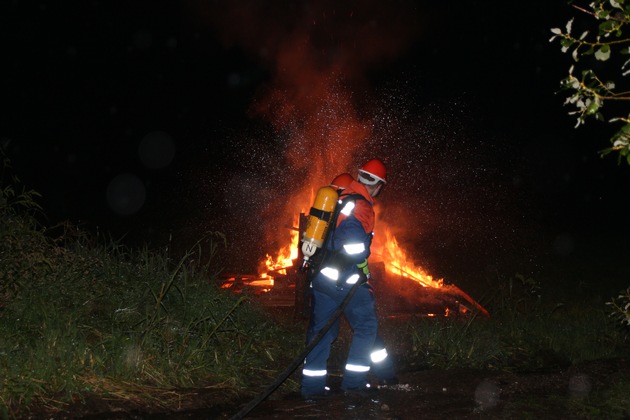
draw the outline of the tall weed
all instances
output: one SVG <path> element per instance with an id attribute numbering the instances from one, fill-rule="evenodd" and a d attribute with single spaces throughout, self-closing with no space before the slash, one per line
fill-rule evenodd
<path id="1" fill-rule="evenodd" d="M 581 361 L 623 355 L 628 349 L 630 342 L 626 333 L 608 317 L 604 307 L 585 305 L 580 302 L 548 303 L 542 298 L 540 285 L 534 280 L 518 274 L 504 280 L 483 303 L 492 316 L 488 319 L 479 315 L 463 320 L 455 318 L 419 318 L 410 324 L 414 353 L 414 363 L 421 366 L 443 368 L 466 367 L 532 371 L 557 368 Z"/>
<path id="2" fill-rule="evenodd" d="M 47 229 L 39 227 L 32 216 L 38 194 L 27 191 L 15 195 L 13 186 L 2 184 L 0 205 L 0 412 L 15 417 L 34 405 L 57 406 L 90 393 L 109 394 L 113 398 L 137 398 L 143 387 L 170 389 L 211 386 L 233 391 L 271 379 L 299 338 L 273 324 L 257 303 L 246 295 L 236 296 L 217 287 L 217 277 L 221 269 L 214 265 L 214 260 L 226 238 L 220 233 L 210 232 L 182 256 L 174 258 L 167 249 L 131 249 L 100 234 L 93 237 L 68 224 Z"/>

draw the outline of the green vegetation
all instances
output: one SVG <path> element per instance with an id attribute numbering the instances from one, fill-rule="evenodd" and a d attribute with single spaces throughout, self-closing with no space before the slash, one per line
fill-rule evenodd
<path id="1" fill-rule="evenodd" d="M 534 280 L 521 275 L 517 275 L 511 278 L 501 280 L 484 305 L 491 314 L 491 318 L 472 317 L 463 321 L 457 318 L 429 319 L 420 319 L 411 326 L 415 364 L 422 366 L 448 369 L 458 367 L 486 368 L 517 371 L 537 371 L 557 368 L 584 361 L 627 355 L 630 348 L 630 329 L 618 322 L 605 305 L 599 306 L 573 299 L 560 303 L 546 301 L 541 294 L 540 285 Z"/>
<path id="2" fill-rule="evenodd" d="M 630 407 L 630 379 L 622 380 L 609 384 L 610 386 L 603 390 L 595 392 L 587 398 L 575 398 L 568 400 L 567 409 L 576 414 L 576 418 L 627 418 L 627 414 Z"/>
<path id="3" fill-rule="evenodd" d="M 568 76 L 561 81 L 561 89 L 569 94 L 564 104 L 575 108 L 569 114 L 577 116 L 577 126 L 583 125 L 588 118 L 622 124 L 610 140 L 613 146 L 600 151 L 602 156 L 614 152 L 618 153 L 619 161 L 623 160 L 630 164 L 630 115 L 625 105 L 630 99 L 630 93 L 625 78 L 628 74 L 628 66 L 630 62 L 630 39 L 625 32 L 630 21 L 630 5 L 625 4 L 625 0 L 590 0 L 586 6 L 573 5 L 578 14 L 566 23 L 564 28 L 551 28 L 553 35 L 550 41 L 558 40 L 564 53 L 570 53 L 574 62 L 569 69 Z M 603 106 L 609 103 L 608 117 L 604 116 Z"/>
<path id="4" fill-rule="evenodd" d="M 625 291 L 621 291 L 617 297 L 606 303 L 608 305 L 611 307 L 611 312 L 610 316 L 616 319 L 623 324 L 630 326 L 630 286 Z"/>
<path id="5" fill-rule="evenodd" d="M 0 192 L 0 418 L 25 416 L 31 410 L 59 410 L 72 401 L 79 401 L 92 394 L 103 395 L 111 399 L 135 402 L 143 408 L 160 407 L 172 408 L 186 406 L 186 394 L 178 391 L 192 387 L 221 390 L 225 396 L 271 381 L 297 343 L 303 340 L 302 328 L 294 334 L 276 325 L 245 295 L 239 297 L 218 288 L 212 261 L 223 239 L 219 234 L 207 235 L 184 256 L 173 261 L 165 250 L 130 250 L 112 240 L 91 237 L 68 229 L 54 238 L 55 229 L 40 228 L 32 215 L 38 210 L 35 191 L 16 192 L 17 179 L 13 176 Z M 3 167 L 5 177 L 9 166 L 6 158 Z"/>
<path id="6" fill-rule="evenodd" d="M 629 73 L 630 59 L 630 38 L 627 34 L 627 29 L 630 22 L 630 4 L 626 4 L 624 0 L 593 0 L 582 6 L 577 1 L 569 0 L 578 14 L 567 22 L 564 28 L 551 28 L 552 35 L 550 42 L 559 41 L 562 53 L 570 53 L 573 61 L 568 72 L 568 76 L 561 80 L 561 90 L 568 93 L 565 103 L 575 109 L 568 114 L 577 116 L 577 127 L 584 124 L 589 118 L 621 125 L 609 140 L 613 145 L 600 151 L 602 157 L 613 152 L 617 153 L 619 162 L 626 161 L 630 166 L 630 115 L 626 105 L 630 98 L 630 89 L 626 79 Z M 630 286 L 607 303 L 611 312 L 609 316 L 630 327 Z M 604 116 L 604 104 L 609 107 Z"/>

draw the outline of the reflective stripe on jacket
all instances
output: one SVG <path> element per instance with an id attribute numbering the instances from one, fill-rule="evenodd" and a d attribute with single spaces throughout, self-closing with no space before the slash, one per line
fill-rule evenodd
<path id="1" fill-rule="evenodd" d="M 366 260 L 370 254 L 370 248 L 375 216 L 372 206 L 373 202 L 365 187 L 359 183 L 353 182 L 340 196 L 341 209 L 337 219 L 336 227 L 328 238 L 325 245 L 327 252 L 323 262 L 321 273 L 332 280 L 347 281 L 350 285 L 357 281 L 359 277 L 348 279 L 354 274 L 359 273 L 356 265 Z M 351 199 L 352 195 L 360 195 L 361 198 Z"/>

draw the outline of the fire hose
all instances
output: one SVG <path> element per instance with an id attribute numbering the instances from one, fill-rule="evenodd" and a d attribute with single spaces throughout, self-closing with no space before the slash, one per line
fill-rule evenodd
<path id="1" fill-rule="evenodd" d="M 324 326 L 310 342 L 306 347 L 278 377 L 275 381 L 268 386 L 262 393 L 252 400 L 229 420 L 237 420 L 244 417 L 282 384 L 303 362 L 305 358 L 319 342 L 341 315 L 354 294 L 364 282 L 358 281 L 352 287 L 344 299 L 328 321 Z"/>

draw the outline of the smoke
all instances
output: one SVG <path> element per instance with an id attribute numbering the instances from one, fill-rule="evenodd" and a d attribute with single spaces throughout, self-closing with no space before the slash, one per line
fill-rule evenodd
<path id="1" fill-rule="evenodd" d="M 189 2 L 200 24 L 210 23 L 225 49 L 239 49 L 263 67 L 268 77 L 256 92 L 247 112 L 253 123 L 260 123 L 258 131 L 233 140 L 240 145 L 239 170 L 227 183 L 237 196 L 245 188 L 250 201 L 258 203 L 256 211 L 270 228 L 265 233 L 269 253 L 286 232 L 277 228 L 293 223 L 295 215 L 308 209 L 316 189 L 327 184 L 340 172 L 357 173 L 357 169 L 364 160 L 379 156 L 387 164 L 387 157 L 379 155 L 377 132 L 378 116 L 371 114 L 370 104 L 372 94 L 370 72 L 377 72 L 402 55 L 420 32 L 422 24 L 412 1 L 343 3 L 332 1 L 303 1 L 271 2 L 249 0 L 217 2 Z"/>
<path id="2" fill-rule="evenodd" d="M 423 79 L 423 67 L 434 65 L 429 54 L 419 48 L 436 18 L 425 4 L 420 12 L 416 2 L 407 1 L 346 3 L 330 2 L 289 1 L 285 2 L 245 1 L 204 2 L 192 0 L 187 4 L 200 27 L 211 27 L 225 50 L 243 55 L 260 70 L 261 76 L 249 103 L 247 126 L 230 134 L 229 141 L 237 152 L 232 164 L 220 166 L 220 184 L 229 200 L 225 206 L 235 227 L 227 236 L 250 246 L 236 251 L 240 255 L 252 256 L 256 261 L 286 245 L 289 232 L 285 227 L 295 226 L 295 215 L 307 211 L 318 188 L 329 183 L 338 173 L 347 172 L 356 175 L 358 166 L 376 156 L 384 161 L 388 169 L 388 184 L 377 204 L 378 226 L 388 225 L 403 248 L 412 250 L 419 263 L 437 277 L 445 277 L 426 261 L 444 261 L 449 248 L 451 260 L 468 268 L 485 265 L 487 260 L 498 257 L 491 244 L 517 242 L 504 240 L 514 232 L 504 215 L 513 209 L 505 205 L 504 195 L 510 187 L 509 159 L 498 159 L 500 140 L 484 138 L 474 107 L 474 100 L 464 94 L 442 100 L 430 99 L 422 89 L 433 81 Z M 411 50 L 414 63 L 406 73 L 393 71 Z M 248 77 L 231 75 L 229 83 L 234 86 Z M 438 86 L 430 86 L 433 93 L 440 90 Z"/>
<path id="3" fill-rule="evenodd" d="M 333 1 L 311 2 L 285 2 L 239 1 L 222 3 L 210 12 L 213 24 L 226 47 L 238 46 L 258 58 L 270 74 L 269 82 L 261 86 L 251 104 L 249 115 L 269 122 L 275 131 L 285 139 L 283 154 L 277 157 L 284 173 L 296 181 L 296 185 L 326 184 L 338 173 L 352 168 L 356 172 L 355 156 L 365 154 L 363 149 L 366 142 L 373 134 L 374 122 L 369 115 L 362 116 L 357 106 L 357 95 L 361 101 L 371 94 L 367 73 L 375 67 L 384 65 L 402 53 L 417 33 L 419 26 L 411 2 L 363 2 L 359 5 L 342 5 Z"/>

